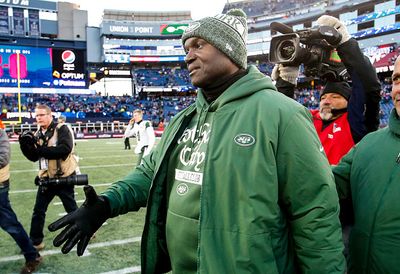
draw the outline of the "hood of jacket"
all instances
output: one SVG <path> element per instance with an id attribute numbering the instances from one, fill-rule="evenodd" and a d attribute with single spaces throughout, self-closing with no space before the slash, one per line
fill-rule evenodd
<path id="1" fill-rule="evenodd" d="M 273 84 L 270 78 L 261 73 L 255 66 L 251 65 L 247 74 L 238 80 L 225 90 L 214 102 L 208 103 L 203 93 L 203 89 L 199 89 L 197 96 L 196 103 L 196 109 L 199 114 L 201 111 L 208 108 L 212 112 L 216 111 L 223 106 L 231 102 L 251 95 L 263 89 L 272 89 L 276 90 L 276 88 Z"/>

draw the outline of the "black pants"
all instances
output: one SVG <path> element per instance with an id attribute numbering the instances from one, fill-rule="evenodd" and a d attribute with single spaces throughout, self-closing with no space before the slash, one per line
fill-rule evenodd
<path id="1" fill-rule="evenodd" d="M 131 149 L 130 142 L 129 138 L 125 138 L 124 143 L 125 145 L 125 149 L 128 149 L 126 148 Z"/>
<path id="2" fill-rule="evenodd" d="M 77 205 L 74 196 L 74 186 L 64 185 L 59 185 L 57 186 L 49 186 L 47 187 L 39 186 L 36 197 L 36 200 L 33 212 L 31 223 L 30 233 L 30 237 L 34 245 L 38 245 L 42 242 L 44 237 L 43 230 L 45 221 L 46 213 L 48 206 L 55 196 L 58 196 L 61 200 L 64 207 L 67 213 L 69 213 L 77 209 Z"/>

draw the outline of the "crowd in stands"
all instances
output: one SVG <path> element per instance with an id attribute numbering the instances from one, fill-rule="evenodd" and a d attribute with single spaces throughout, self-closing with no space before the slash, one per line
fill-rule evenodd
<path id="1" fill-rule="evenodd" d="M 131 96 L 112 96 L 90 95 L 70 95 L 44 94 L 22 94 L 21 99 L 21 107 L 23 112 L 34 112 L 35 104 L 42 103 L 49 105 L 54 112 L 62 112 L 71 121 L 90 119 L 95 120 L 101 118 L 124 120 L 129 120 L 132 116 L 133 109 L 142 109 L 144 112 L 144 118 L 152 121 L 155 127 L 161 122 L 168 123 L 172 117 L 181 110 L 193 103 L 195 99 L 195 95 L 183 96 L 141 96 L 135 98 Z M 310 109 L 318 109 L 319 97 L 321 86 L 314 89 L 310 88 L 302 88 L 295 91 L 295 99 L 300 103 Z M 387 125 L 390 111 L 393 106 L 390 94 L 391 85 L 384 82 L 382 88 L 381 113 L 380 112 L 381 126 Z M 16 94 L 0 94 L 0 98 L 3 120 L 8 112 L 18 112 L 18 100 Z"/>
<path id="2" fill-rule="evenodd" d="M 321 0 L 304 0 L 298 1 L 292 0 L 288 1 L 272 0 L 263 0 L 249 1 L 243 0 L 245 1 L 241 1 L 229 3 L 226 4 L 222 13 L 226 13 L 229 10 L 235 8 L 239 8 L 243 9 L 246 13 L 248 17 L 254 17 L 263 15 L 267 14 L 274 14 L 292 10 L 300 8 L 317 2 L 321 2 Z"/>
<path id="3" fill-rule="evenodd" d="M 131 118 L 133 110 L 141 108 L 144 112 L 144 118 L 152 121 L 156 127 L 159 122 L 168 123 L 174 115 L 195 101 L 195 95 L 187 92 L 176 92 L 170 95 L 163 94 L 141 93 L 137 97 L 126 96 L 76 95 L 54 94 L 22 94 L 21 99 L 21 108 L 22 112 L 34 112 L 35 106 L 39 103 L 43 103 L 51 107 L 54 112 L 62 112 L 72 122 L 79 120 L 83 121 L 88 120 L 102 120 L 106 119 L 111 120 L 127 120 Z M 162 67 L 161 69 L 138 69 L 134 72 L 139 86 L 186 86 L 191 85 L 189 75 L 187 69 Z M 321 85 L 314 88 L 309 87 L 297 89 L 295 93 L 295 99 L 300 103 L 310 109 L 314 109 L 318 108 Z M 387 124 L 390 111 L 393 107 L 390 95 L 391 83 L 383 79 L 382 84 L 381 117 L 381 127 Z M 3 120 L 6 116 L 7 112 L 18 112 L 18 100 L 16 94 L 0 94 L 0 101 Z M 270 63 L 262 62 L 254 62 L 260 71 L 267 75 L 270 75 L 274 65 Z"/>
<path id="4" fill-rule="evenodd" d="M 40 94 L 22 94 L 21 99 L 21 108 L 22 112 L 34 112 L 35 106 L 40 103 L 48 105 L 54 112 L 62 112 L 71 121 L 79 120 L 84 121 L 88 119 L 94 120 L 104 118 L 124 120 L 129 120 L 132 116 L 133 109 L 142 109 L 144 112 L 144 118 L 152 121 L 156 126 L 160 121 L 168 122 L 174 115 L 194 102 L 195 96 L 142 96 L 138 97 L 126 96 L 78 95 Z M 2 112 L 2 118 L 4 119 L 8 112 L 18 112 L 18 100 L 16 94 L 0 94 L 0 100 Z"/>
<path id="5" fill-rule="evenodd" d="M 184 86 L 188 86 L 193 87 L 191 84 L 189 74 L 187 69 L 175 68 L 163 67 L 160 69 L 155 69 L 147 68 L 135 69 L 134 76 L 137 82 L 138 86 L 161 86 L 165 87 Z"/>

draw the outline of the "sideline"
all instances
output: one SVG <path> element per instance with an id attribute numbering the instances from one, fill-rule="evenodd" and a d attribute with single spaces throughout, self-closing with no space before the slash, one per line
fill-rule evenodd
<path id="1" fill-rule="evenodd" d="M 90 254 L 89 250 L 92 248 L 99 248 L 117 245 L 121 245 L 125 244 L 130 243 L 140 242 L 141 238 L 142 237 L 134 237 L 132 238 L 128 238 L 126 239 L 103 242 L 91 244 L 88 245 L 83 256 L 89 256 Z M 15 256 L 1 257 L 0 258 L 0 262 L 7 262 L 20 260 L 24 259 L 24 255 L 13 255 Z M 62 254 L 61 249 L 51 249 L 53 250 L 48 250 L 42 251 L 39 253 L 43 256 L 47 256 L 51 255 Z M 76 247 L 74 247 L 70 252 L 76 251 Z"/>

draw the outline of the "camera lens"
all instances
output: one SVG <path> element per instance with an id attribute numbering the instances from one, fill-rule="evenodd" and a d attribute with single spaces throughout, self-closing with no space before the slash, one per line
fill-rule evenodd
<path id="1" fill-rule="evenodd" d="M 279 51 L 281 58 L 286 60 L 291 59 L 295 52 L 295 45 L 293 41 L 291 40 L 284 40 L 279 46 Z"/>

